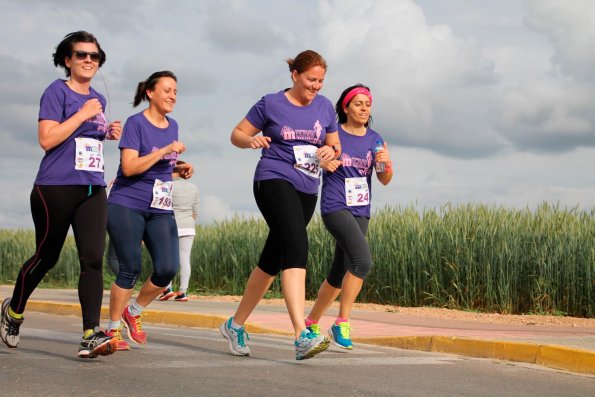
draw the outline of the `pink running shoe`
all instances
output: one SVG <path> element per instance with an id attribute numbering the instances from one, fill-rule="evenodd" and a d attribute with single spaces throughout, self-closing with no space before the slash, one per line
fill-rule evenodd
<path id="1" fill-rule="evenodd" d="M 107 330 L 105 331 L 106 335 L 111 337 L 116 340 L 116 351 L 119 351 L 130 350 L 130 347 L 128 343 L 124 340 L 122 336 L 121 329 L 110 329 L 112 330 Z"/>
<path id="2" fill-rule="evenodd" d="M 132 316 L 129 311 L 129 306 L 126 306 L 122 313 L 121 320 L 125 326 L 127 330 L 128 337 L 135 343 L 142 344 L 146 343 L 146 333 L 142 329 L 141 320 L 141 316 Z"/>

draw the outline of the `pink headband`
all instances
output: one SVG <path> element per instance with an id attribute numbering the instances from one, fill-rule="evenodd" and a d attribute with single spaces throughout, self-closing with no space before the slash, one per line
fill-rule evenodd
<path id="1" fill-rule="evenodd" d="M 363 94 L 367 96 L 369 99 L 371 103 L 372 101 L 372 96 L 369 90 L 363 87 L 356 87 L 349 91 L 348 93 L 345 97 L 342 102 L 342 107 L 345 108 L 351 99 L 355 96 L 359 94 Z"/>

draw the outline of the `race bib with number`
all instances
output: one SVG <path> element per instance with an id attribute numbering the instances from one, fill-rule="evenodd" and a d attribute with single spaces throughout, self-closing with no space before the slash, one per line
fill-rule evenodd
<path id="1" fill-rule="evenodd" d="M 358 177 L 354 178 L 345 178 L 345 186 L 346 206 L 363 206 L 369 204 L 369 188 L 367 182 L 366 177 Z"/>
<path id="2" fill-rule="evenodd" d="M 104 172 L 103 143 L 97 140 L 92 138 L 75 138 L 76 145 L 75 154 L 75 169 L 94 172 Z"/>
<path id="3" fill-rule="evenodd" d="M 153 190 L 153 199 L 150 207 L 165 210 L 173 210 L 172 200 L 173 186 L 173 181 L 161 181 L 160 179 L 156 179 L 154 183 Z"/>
<path id="4" fill-rule="evenodd" d="M 301 172 L 311 177 L 320 178 L 321 172 L 318 156 L 316 155 L 317 147 L 310 145 L 302 145 L 300 146 L 294 146 L 293 149 L 296 162 L 295 167 Z"/>

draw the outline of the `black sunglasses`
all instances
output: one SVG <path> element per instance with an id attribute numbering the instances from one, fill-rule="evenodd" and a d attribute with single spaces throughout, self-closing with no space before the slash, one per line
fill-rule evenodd
<path id="1" fill-rule="evenodd" d="M 71 54 L 79 60 L 86 60 L 88 55 L 90 57 L 91 61 L 95 62 L 99 62 L 100 58 L 100 54 L 97 52 L 89 52 L 80 50 L 76 50 Z"/>

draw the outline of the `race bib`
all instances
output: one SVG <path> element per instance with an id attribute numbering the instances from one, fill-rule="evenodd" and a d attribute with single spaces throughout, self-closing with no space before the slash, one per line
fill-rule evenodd
<path id="1" fill-rule="evenodd" d="M 173 181 L 161 181 L 160 179 L 156 179 L 154 183 L 153 190 L 153 199 L 150 207 L 165 210 L 173 210 L 172 200 L 173 186 Z"/>
<path id="2" fill-rule="evenodd" d="M 346 206 L 363 206 L 369 204 L 369 189 L 366 177 L 358 177 L 354 178 L 345 178 L 345 186 Z"/>
<path id="3" fill-rule="evenodd" d="M 296 162 L 295 167 L 301 172 L 311 177 L 320 178 L 321 172 L 318 156 L 316 155 L 317 147 L 310 145 L 302 145 L 300 146 L 293 146 L 294 154 Z"/>
<path id="4" fill-rule="evenodd" d="M 75 152 L 75 169 L 94 172 L 104 172 L 103 143 L 97 140 L 92 138 L 75 138 L 76 147 Z"/>

